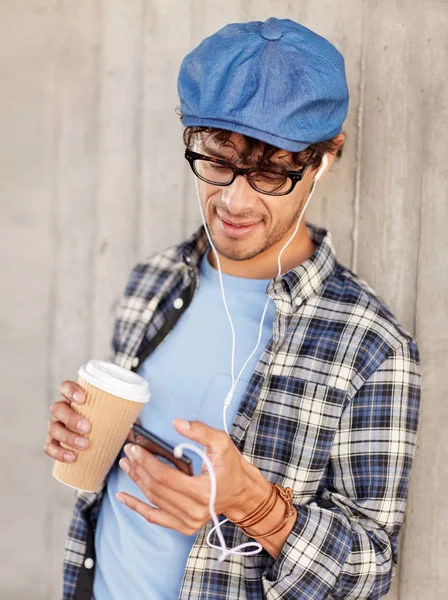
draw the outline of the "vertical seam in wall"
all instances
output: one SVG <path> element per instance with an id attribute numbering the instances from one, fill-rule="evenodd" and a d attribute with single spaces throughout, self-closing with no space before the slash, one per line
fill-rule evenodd
<path id="1" fill-rule="evenodd" d="M 366 2 L 364 0 L 362 11 L 361 57 L 360 62 L 359 100 L 357 120 L 357 136 L 356 159 L 355 191 L 353 202 L 353 219 L 352 242 L 352 250 L 351 269 L 356 272 L 357 268 L 359 229 L 360 197 L 361 183 L 361 169 L 363 130 L 364 102 L 365 100 L 365 64 L 366 46 L 365 23 Z"/>
<path id="2" fill-rule="evenodd" d="M 144 173 L 145 173 L 144 156 L 144 145 L 146 102 L 146 80 L 145 75 L 146 45 L 145 36 L 147 16 L 147 0 L 142 0 L 141 11 L 141 23 L 138 47 L 139 60 L 137 92 L 138 97 L 137 104 L 137 113 L 135 122 L 136 132 L 136 169 L 135 173 L 136 183 L 135 213 L 134 215 L 136 236 L 135 234 L 134 257 L 137 262 L 141 259 L 140 254 L 142 250 L 141 245 L 143 235 L 141 214 L 143 203 Z"/>
<path id="3" fill-rule="evenodd" d="M 96 0 L 97 18 L 97 46 L 95 49 L 95 103 L 94 138 L 96 142 L 96 154 L 93 166 L 94 171 L 91 196 L 92 200 L 92 222 L 90 246 L 92 253 L 92 257 L 90 275 L 89 306 L 90 324 L 87 341 L 89 356 L 92 356 L 95 326 L 94 320 L 96 315 L 95 306 L 96 291 L 97 257 L 97 248 L 96 239 L 98 231 L 99 217 L 99 193 L 100 179 L 102 175 L 101 148 L 101 137 L 102 133 L 100 124 L 101 118 L 102 83 L 103 47 L 104 25 L 104 9 L 103 0 Z"/>
<path id="4" fill-rule="evenodd" d="M 413 333 L 414 337 L 417 337 L 419 310 L 419 297 L 420 277 L 420 273 L 422 250 L 422 236 L 423 208 L 424 178 L 424 173 L 422 168 L 420 179 L 420 199 L 419 212 L 418 235 L 417 265 L 416 269 L 415 286 L 415 299 L 414 314 Z M 421 153 L 422 159 L 420 164 L 423 165 L 424 163 L 423 159 L 425 155 L 425 133 L 423 130 L 422 135 Z M 422 122 L 424 123 L 427 121 L 423 117 Z M 421 113 L 424 113 L 423 108 Z"/>
<path id="5" fill-rule="evenodd" d="M 422 240 L 423 204 L 424 182 L 424 173 L 422 168 L 420 176 L 419 218 L 417 237 L 417 254 L 416 263 L 415 290 L 414 318 L 413 323 L 413 335 L 416 339 L 418 336 L 419 298 L 420 278 L 422 254 Z M 399 578 L 397 583 L 398 595 L 398 600 L 402 599 L 402 583 L 403 567 L 406 555 L 406 550 L 407 516 L 407 511 L 405 511 L 404 520 L 402 528 L 401 543 L 401 551 L 399 552 L 398 565 Z M 424 165 L 423 158 L 425 154 L 426 141 L 424 128 L 422 128 L 421 141 L 421 155 L 422 159 L 419 164 Z M 426 123 L 425 114 L 425 103 L 423 97 L 422 102 L 421 112 L 423 116 L 422 123 Z M 425 84 L 424 89 L 427 89 Z"/>
<path id="6" fill-rule="evenodd" d="M 423 204 L 424 182 L 424 172 L 421 168 L 420 177 L 419 204 L 419 214 L 417 238 L 417 246 L 416 265 L 414 293 L 415 297 L 414 306 L 414 315 L 412 336 L 417 337 L 419 302 L 420 272 L 422 251 L 422 240 Z M 397 590 L 398 600 L 402 600 L 402 589 L 403 573 L 406 556 L 407 518 L 407 509 L 404 516 L 398 558 L 398 573 Z M 421 138 L 421 158 L 420 165 L 424 164 L 425 149 L 426 145 L 425 129 L 422 125 Z M 420 105 L 420 113 L 423 117 L 420 122 L 426 123 L 425 114 L 426 105 L 424 101 L 423 93 L 423 89 L 426 89 L 426 80 L 425 84 L 421 90 Z M 421 39 L 427 37 L 422 34 Z M 421 27 L 423 33 L 424 24 Z"/>
<path id="7" fill-rule="evenodd" d="M 52 247 L 50 274 L 48 310 L 49 317 L 46 348 L 47 356 L 47 386 L 45 414 L 49 413 L 47 403 L 54 398 L 54 374 L 53 370 L 55 345 L 57 276 L 58 220 L 58 205 L 59 143 L 61 132 L 61 119 L 58 88 L 58 72 L 60 51 L 59 44 L 62 15 L 61 6 L 63 0 L 59 0 L 56 6 L 52 35 L 53 39 L 52 74 L 50 81 L 51 89 L 50 95 L 51 111 L 53 122 L 51 137 L 51 155 L 50 160 L 53 167 L 49 170 L 52 174 L 50 191 L 51 203 L 50 213 L 51 249 Z M 52 565 L 53 551 L 53 536 L 54 514 L 52 503 L 54 495 L 50 485 L 46 485 L 45 536 L 45 548 L 50 557 L 50 561 Z M 53 572 L 50 568 L 45 579 L 45 598 L 52 597 Z M 50 481 L 51 475 L 47 469 L 45 479 Z"/>

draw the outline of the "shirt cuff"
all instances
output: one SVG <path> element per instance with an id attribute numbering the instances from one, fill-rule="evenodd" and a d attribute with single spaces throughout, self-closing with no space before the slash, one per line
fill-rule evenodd
<path id="1" fill-rule="evenodd" d="M 319 507 L 315 502 L 309 505 L 295 505 L 297 512 L 297 518 L 294 526 L 285 542 L 279 555 L 275 561 L 265 573 L 263 577 L 266 591 L 270 591 L 270 598 L 276 598 L 297 597 L 316 600 L 326 598 L 336 585 L 337 580 L 352 548 L 352 539 L 350 523 L 347 518 L 337 509 L 328 509 Z"/>

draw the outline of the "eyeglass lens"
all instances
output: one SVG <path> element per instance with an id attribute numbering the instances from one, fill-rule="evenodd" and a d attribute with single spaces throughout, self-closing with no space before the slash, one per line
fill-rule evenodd
<path id="1" fill-rule="evenodd" d="M 255 188 L 262 192 L 282 194 L 287 193 L 292 187 L 292 181 L 289 177 L 271 172 L 254 172 L 249 175 L 250 181 Z M 194 169 L 197 175 L 204 180 L 212 184 L 225 185 L 230 183 L 234 176 L 233 171 L 230 167 L 209 161 L 198 159 L 194 159 Z"/>

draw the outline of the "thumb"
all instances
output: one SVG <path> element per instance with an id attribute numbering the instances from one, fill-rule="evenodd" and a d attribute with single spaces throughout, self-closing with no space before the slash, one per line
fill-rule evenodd
<path id="1" fill-rule="evenodd" d="M 181 419 L 174 419 L 173 424 L 178 432 L 189 439 L 207 447 L 215 446 L 219 444 L 223 434 L 222 431 L 211 427 L 200 421 L 189 421 Z"/>

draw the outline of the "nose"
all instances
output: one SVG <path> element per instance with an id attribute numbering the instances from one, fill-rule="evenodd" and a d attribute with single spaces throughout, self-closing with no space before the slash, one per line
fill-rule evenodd
<path id="1" fill-rule="evenodd" d="M 222 188 L 222 197 L 230 214 L 237 215 L 246 212 L 253 207 L 253 197 L 256 193 L 243 175 L 238 175 L 232 184 Z"/>

